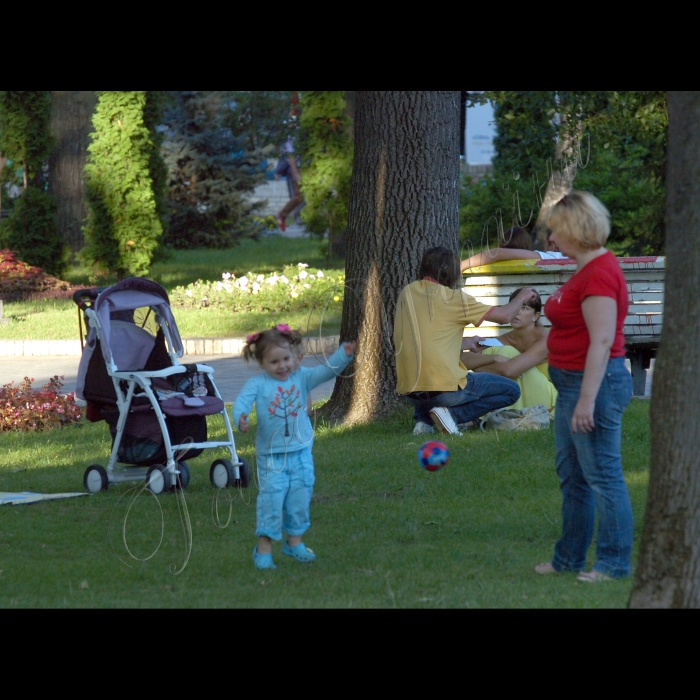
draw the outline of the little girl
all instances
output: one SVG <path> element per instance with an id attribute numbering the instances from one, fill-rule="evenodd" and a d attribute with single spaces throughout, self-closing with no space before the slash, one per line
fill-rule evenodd
<path id="1" fill-rule="evenodd" d="M 288 536 L 281 551 L 301 562 L 314 562 L 317 556 L 301 542 L 310 525 L 310 505 L 315 479 L 313 458 L 311 449 L 314 438 L 313 430 L 307 411 L 307 397 L 310 390 L 340 374 L 354 358 L 356 342 L 346 342 L 329 358 L 328 365 L 314 368 L 299 367 L 297 348 L 302 341 L 301 334 L 283 323 L 271 329 L 248 336 L 244 352 L 246 360 L 254 357 L 265 372 L 248 381 L 235 401 L 233 412 L 234 423 L 243 433 L 250 429 L 249 417 L 253 404 L 257 405 L 258 422 L 256 445 L 260 491 L 257 500 L 257 529 L 258 543 L 253 552 L 253 560 L 258 569 L 276 569 L 272 555 L 272 541 L 281 541 L 283 528 Z"/>

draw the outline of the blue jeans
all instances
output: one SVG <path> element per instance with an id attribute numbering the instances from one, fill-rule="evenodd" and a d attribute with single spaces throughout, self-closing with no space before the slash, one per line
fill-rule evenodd
<path id="1" fill-rule="evenodd" d="M 555 419 L 556 466 L 563 497 L 562 512 L 563 530 L 561 538 L 556 544 L 552 565 L 558 571 L 580 571 L 585 568 L 587 552 L 593 537 L 596 509 L 599 517 L 595 564 L 593 569 L 613 578 L 619 578 L 629 575 L 633 536 L 633 518 L 631 504 L 622 469 L 621 450 L 621 429 L 623 413 L 632 396 L 632 379 L 624 364 L 624 358 L 610 359 L 595 404 L 594 415 L 595 429 L 589 433 L 572 433 L 571 419 L 580 394 L 584 371 L 569 371 L 550 367 L 550 375 L 558 392 Z"/>
<path id="2" fill-rule="evenodd" d="M 407 396 L 415 408 L 414 415 L 415 422 L 432 423 L 429 413 L 432 408 L 439 407 L 448 407 L 456 423 L 461 424 L 476 420 L 491 411 L 511 405 L 519 399 L 521 394 L 519 386 L 516 381 L 497 375 L 484 372 L 482 373 L 468 373 L 466 388 L 450 392 L 446 392 L 430 398 L 415 398 Z"/>

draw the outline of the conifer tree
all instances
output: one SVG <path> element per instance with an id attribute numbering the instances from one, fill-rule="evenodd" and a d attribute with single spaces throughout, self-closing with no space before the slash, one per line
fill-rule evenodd
<path id="1" fill-rule="evenodd" d="M 57 204 L 54 197 L 47 193 L 46 165 L 53 143 L 50 133 L 50 114 L 51 104 L 50 91 L 0 91 L 0 152 L 22 169 L 24 191 L 15 204 L 11 216 L 4 222 L 0 231 L 0 244 L 17 252 L 23 261 L 42 268 L 51 274 L 60 276 L 65 266 L 64 246 L 58 231 L 56 219 Z M 5 168 L 6 177 L 15 168 Z"/>
<path id="2" fill-rule="evenodd" d="M 323 235 L 328 230 L 329 240 L 329 256 L 333 251 L 334 239 L 347 230 L 347 224 L 353 157 L 353 144 L 344 91 L 303 91 L 300 95 L 301 111 L 300 118 L 299 148 L 302 160 L 302 189 L 306 205 L 302 211 L 302 219 L 310 232 Z"/>
<path id="3" fill-rule="evenodd" d="M 168 199 L 170 218 L 167 243 L 177 248 L 193 248 L 200 247 L 221 248 L 230 247 L 239 237 L 256 233 L 250 217 L 261 205 L 250 202 L 247 196 L 265 177 L 258 166 L 263 158 L 263 152 L 246 150 L 243 140 L 236 138 L 226 124 L 230 110 L 230 94 L 211 91 L 182 91 L 173 93 L 174 104 L 165 111 L 164 122 L 167 129 L 162 151 L 168 170 Z"/>
<path id="4" fill-rule="evenodd" d="M 159 218 L 151 171 L 152 160 L 156 146 L 146 121 L 147 91 L 103 91 L 98 93 L 98 101 L 93 121 L 94 130 L 86 170 L 86 185 L 89 210 L 87 223 L 84 229 L 87 245 L 83 252 L 84 259 L 94 265 L 97 274 L 115 273 L 120 279 L 130 276 L 146 276 L 164 230 Z"/>

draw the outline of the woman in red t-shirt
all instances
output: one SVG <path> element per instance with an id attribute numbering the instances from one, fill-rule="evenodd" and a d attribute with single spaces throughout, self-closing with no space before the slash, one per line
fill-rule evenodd
<path id="1" fill-rule="evenodd" d="M 558 392 L 555 420 L 556 464 L 563 497 L 563 533 L 555 548 L 553 560 L 536 566 L 536 573 L 547 574 L 568 571 L 579 572 L 578 581 L 594 582 L 629 576 L 633 534 L 633 518 L 630 500 L 622 469 L 621 452 L 622 415 L 632 396 L 632 379 L 625 365 L 625 342 L 623 330 L 629 304 L 626 281 L 615 256 L 604 247 L 610 232 L 609 212 L 597 198 L 586 192 L 572 191 L 553 207 L 547 215 L 547 225 L 552 232 L 551 239 L 563 254 L 577 261 L 577 272 L 547 302 L 545 312 L 552 325 L 548 340 L 550 376 Z M 595 563 L 591 571 L 584 571 L 587 552 L 593 537 L 596 509 L 599 517 Z"/>

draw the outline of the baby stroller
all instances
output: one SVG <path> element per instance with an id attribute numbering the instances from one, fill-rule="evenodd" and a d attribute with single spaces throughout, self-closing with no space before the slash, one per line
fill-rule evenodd
<path id="1" fill-rule="evenodd" d="M 248 487 L 251 473 L 246 462 L 237 455 L 230 421 L 222 399 L 212 379 L 214 369 L 202 364 L 184 365 L 178 361 L 185 351 L 170 307 L 167 292 L 157 283 L 141 278 L 129 278 L 109 288 L 82 289 L 75 292 L 72 298 L 82 312 L 79 316 L 81 344 L 83 340 L 82 321 L 84 317 L 87 333 L 79 368 L 76 395 L 87 403 L 86 416 L 91 422 L 107 421 L 112 437 L 112 452 L 106 469 L 99 465 L 89 466 L 84 475 L 84 486 L 90 494 L 106 490 L 110 484 L 146 479 L 148 489 L 156 494 L 188 486 L 191 474 L 185 458 L 195 458 L 208 448 L 228 448 L 231 459 L 217 459 L 210 467 L 210 481 L 216 487 Z M 218 413 L 223 416 L 227 437 L 227 442 L 208 442 L 206 416 Z"/>

